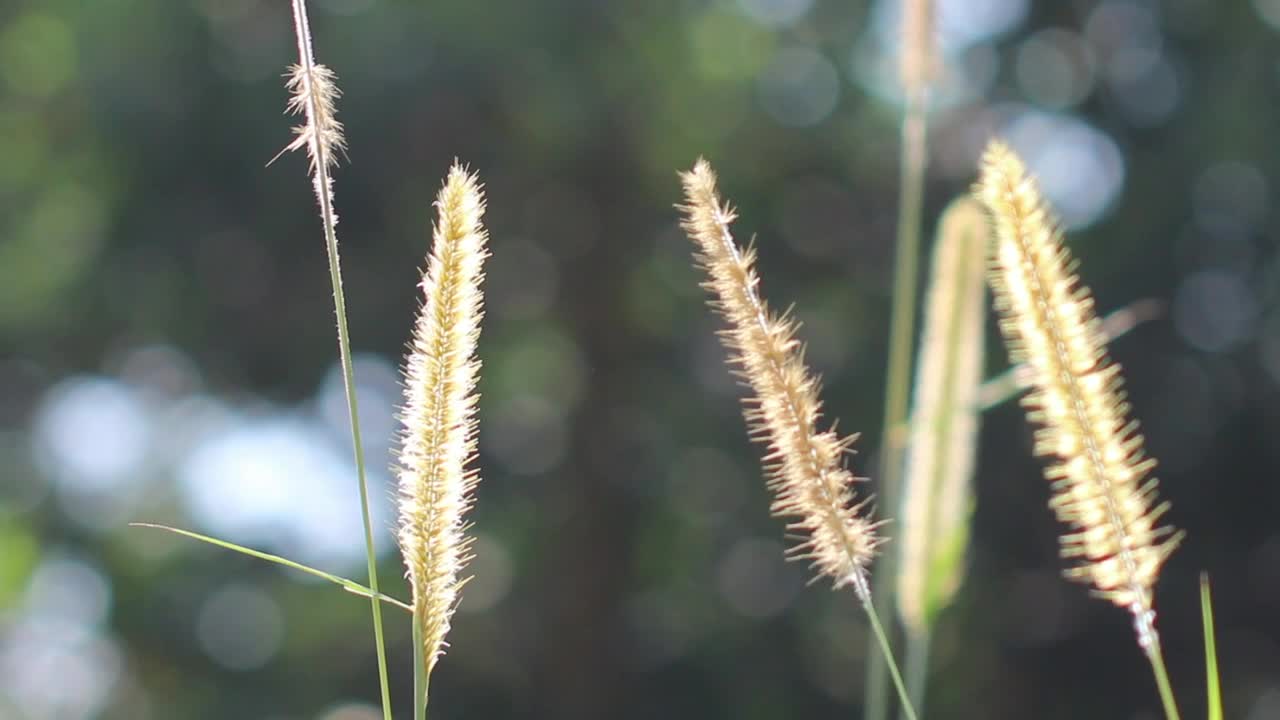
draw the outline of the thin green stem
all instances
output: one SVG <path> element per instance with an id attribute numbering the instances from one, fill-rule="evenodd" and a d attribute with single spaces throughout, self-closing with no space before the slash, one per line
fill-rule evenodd
<path id="1" fill-rule="evenodd" d="M 420 616 L 414 612 L 413 619 L 414 663 L 414 720 L 426 720 L 426 715 L 429 685 L 429 675 L 424 662 L 424 649 Z"/>
<path id="2" fill-rule="evenodd" d="M 864 577 L 855 577 L 853 586 L 871 625 L 879 653 L 876 657 L 882 658 L 896 689 L 901 705 L 900 711 L 907 720 L 917 720 L 917 715 L 904 683 L 891 649 L 891 644 L 875 610 L 871 592 Z"/>
<path id="3" fill-rule="evenodd" d="M 336 219 L 332 205 L 332 183 L 329 174 L 330 159 L 327 155 L 330 149 L 321 139 L 317 119 L 321 114 L 316 93 L 310 92 L 306 109 L 307 119 L 312 132 L 311 147 L 315 187 L 323 225 L 334 301 L 341 366 L 348 409 L 364 531 L 371 602 L 384 720 L 392 720 L 386 655 L 377 577 L 376 561 L 363 446 L 360 429 L 358 407 L 336 233 Z M 292 0 L 300 63 L 309 78 L 314 77 L 315 64 L 305 0 Z"/>
<path id="4" fill-rule="evenodd" d="M 358 416 L 358 408 L 345 305 L 337 248 L 336 234 L 331 220 L 332 214 L 329 202 L 322 202 L 322 214 L 326 215 L 325 230 L 337 321 L 340 357 L 350 421 L 352 441 L 356 466 L 364 534 L 373 620 L 384 715 L 384 720 L 392 720 L 384 636 L 379 596 L 376 562 L 365 460 Z"/>
<path id="5" fill-rule="evenodd" d="M 1167 720 L 1181 720 L 1166 669 L 1160 644 L 1157 640 L 1148 646 L 1145 653 L 1152 667 L 1160 697 Z"/>
<path id="6" fill-rule="evenodd" d="M 898 507 L 906 433 L 918 278 L 920 231 L 923 202 L 926 156 L 926 101 L 923 91 L 909 95 L 903 118 L 899 208 L 886 385 L 879 478 L 881 507 L 894 509 Z M 885 664 L 872 653 L 867 666 L 865 711 L 867 720 L 883 720 L 888 717 L 888 698 L 884 690 Z M 885 553 L 878 562 L 878 575 L 887 578 L 893 577 L 896 570 L 895 553 Z M 877 583 L 874 595 L 877 604 L 887 605 L 892 582 Z"/>
<path id="7" fill-rule="evenodd" d="M 1208 720 L 1222 720 L 1223 714 L 1214 625 L 1214 617 L 1208 577 L 1207 573 L 1202 573 L 1200 579 L 1202 618 L 1205 648 L 1207 715 Z"/>
<path id="8" fill-rule="evenodd" d="M 908 629 L 906 633 L 907 644 L 904 658 L 907 688 L 911 704 L 918 712 L 923 713 L 927 687 L 927 675 L 931 641 L 931 631 L 926 627 L 915 631 Z M 900 718 L 906 717 L 905 710 L 900 714 Z"/>

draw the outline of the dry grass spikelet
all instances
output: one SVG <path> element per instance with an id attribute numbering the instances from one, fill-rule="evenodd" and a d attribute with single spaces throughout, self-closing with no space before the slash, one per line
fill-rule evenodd
<path id="1" fill-rule="evenodd" d="M 1071 256 L 1063 246 L 1055 221 L 1018 155 L 1001 142 L 994 140 L 983 154 L 981 176 L 974 193 L 991 214 L 996 240 L 989 262 L 991 283 L 1003 333 L 1013 360 L 1027 363 L 1033 377 L 1033 389 L 1023 400 L 1029 420 L 1040 426 L 1035 435 L 1035 453 L 1056 458 L 1045 471 L 1055 493 L 1050 503 L 1058 518 L 1073 529 L 1061 537 L 1063 557 L 1080 559 L 1077 566 L 1067 571 L 1068 577 L 1091 584 L 1097 594 L 1133 612 L 1139 641 L 1145 648 L 1157 643 L 1152 606 L 1153 588 L 1162 565 L 1184 535 L 1156 524 L 1170 506 L 1156 501 L 1157 480 L 1149 476 L 1155 461 L 1145 458 L 1137 421 L 1129 419 L 1119 366 L 1110 361 L 1089 290 L 1074 276 Z"/>
<path id="2" fill-rule="evenodd" d="M 286 75 L 286 88 L 291 94 L 286 108 L 289 114 L 302 115 L 307 119 L 304 123 L 293 128 L 295 139 L 282 150 L 280 154 L 306 147 L 313 173 L 321 162 L 330 168 L 336 165 L 339 153 L 345 151 L 346 145 L 342 124 L 336 119 L 336 101 L 341 95 L 336 75 L 331 69 L 322 64 L 307 65 L 293 64 Z"/>
<path id="3" fill-rule="evenodd" d="M 715 176 L 708 162 L 700 158 L 691 171 L 682 174 L 685 196 L 683 227 L 696 246 L 695 261 L 709 276 L 703 285 L 713 296 L 709 303 L 730 325 L 720 336 L 731 353 L 730 361 L 752 390 L 745 414 L 752 438 L 767 444 L 766 469 L 775 499 L 771 508 L 774 515 L 794 518 L 787 528 L 800 532 L 804 540 L 790 550 L 789 557 L 809 559 L 819 572 L 832 578 L 837 588 L 851 583 L 860 594 L 866 594 L 866 569 L 878 543 L 875 524 L 860 514 L 864 503 L 855 503 L 851 486 L 855 478 L 843 465 L 842 458 L 855 438 L 817 429 L 820 418 L 819 381 L 806 369 L 794 319 L 772 315 L 758 292 L 759 278 L 754 268 L 755 252 L 751 249 L 739 250 L 728 228 L 736 215 L 719 199 Z"/>
<path id="4" fill-rule="evenodd" d="M 311 165 L 310 169 L 317 186 L 317 195 L 325 191 L 321 187 L 321 176 L 338 163 L 338 154 L 346 151 L 346 144 L 342 125 L 336 118 L 336 102 L 341 94 L 335 73 L 325 65 L 315 63 L 308 17 L 303 0 L 292 0 L 299 57 L 299 63 L 291 65 L 286 76 L 286 88 L 290 93 L 286 113 L 304 116 L 304 122 L 293 129 L 296 137 L 273 158 L 272 162 L 284 153 L 306 148 Z"/>
<path id="5" fill-rule="evenodd" d="M 421 286 L 424 297 L 406 364 L 406 404 L 401 415 L 403 427 L 399 469 L 399 540 L 412 590 L 412 604 L 422 629 L 424 659 L 429 672 L 440 656 L 464 579 L 459 578 L 471 556 L 464 517 L 472 503 L 478 473 L 469 467 L 476 453 L 476 386 L 480 365 L 475 355 L 482 314 L 481 284 L 488 237 L 480 221 L 486 205 L 476 176 L 455 163 L 435 203 L 439 215 L 433 233 L 433 245 Z"/>

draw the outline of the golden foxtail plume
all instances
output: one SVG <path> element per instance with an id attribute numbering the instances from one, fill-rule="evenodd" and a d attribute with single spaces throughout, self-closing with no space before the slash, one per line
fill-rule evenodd
<path id="1" fill-rule="evenodd" d="M 818 431 L 820 416 L 819 383 L 804 366 L 796 321 L 772 314 L 758 293 L 759 278 L 754 268 L 755 255 L 751 249 L 739 250 L 728 228 L 736 215 L 720 201 L 711 165 L 701 158 L 690 172 L 682 173 L 685 195 L 683 227 L 696 246 L 695 260 L 710 278 L 702 284 L 713 296 L 710 304 L 730 325 L 720 336 L 753 394 L 745 413 L 752 438 L 769 445 L 766 463 L 770 486 L 776 495 L 771 509 L 775 515 L 795 518 L 787 527 L 803 532 L 804 541 L 792 549 L 791 557 L 810 559 L 819 572 L 832 578 L 836 587 L 850 584 L 869 602 L 865 570 L 878 544 L 873 523 L 860 514 L 863 504 L 854 502 L 851 485 L 855 478 L 842 464 L 842 458 L 855 437 L 839 437 L 833 430 Z"/>
<path id="2" fill-rule="evenodd" d="M 1073 273 L 1071 255 L 1062 245 L 1056 223 L 1020 159 L 1004 144 L 994 140 L 983 154 L 981 176 L 974 193 L 991 214 L 996 240 L 989 262 L 991 283 L 1002 330 L 1014 361 L 1027 363 L 1033 378 L 1033 390 L 1023 401 L 1029 419 L 1040 426 L 1035 435 L 1035 453 L 1055 458 L 1045 472 L 1053 488 L 1052 510 L 1073 529 L 1062 536 L 1062 556 L 1080 560 L 1066 575 L 1092 585 L 1096 593 L 1133 613 L 1140 646 L 1158 652 L 1158 636 L 1154 626 L 1153 589 L 1162 564 L 1184 536 L 1168 527 L 1156 527 L 1170 504 L 1156 502 L 1157 480 L 1149 476 L 1155 461 L 1145 458 L 1137 422 L 1128 418 L 1119 366 L 1109 360 L 1090 292 Z"/>
<path id="3" fill-rule="evenodd" d="M 428 673 L 440 656 L 463 581 L 459 576 L 471 557 L 464 516 L 472 504 L 477 475 L 469 466 L 476 452 L 476 386 L 480 365 L 475 355 L 482 314 L 481 272 L 487 252 L 487 235 L 480 221 L 486 204 L 476 176 L 455 163 L 436 201 L 439 217 L 434 228 L 431 254 L 421 284 L 425 300 L 418 318 L 406 365 L 406 404 L 401 415 L 403 427 L 399 469 L 399 540 L 412 590 L 412 604 L 422 629 L 422 651 Z"/>

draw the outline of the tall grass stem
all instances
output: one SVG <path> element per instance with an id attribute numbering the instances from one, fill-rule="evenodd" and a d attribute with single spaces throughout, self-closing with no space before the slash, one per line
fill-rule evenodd
<path id="1" fill-rule="evenodd" d="M 332 153 L 339 149 L 326 142 L 318 119 L 327 114 L 317 93 L 307 92 L 304 110 L 310 132 L 309 145 L 314 183 L 323 226 L 334 302 L 341 367 L 348 410 L 361 507 L 380 685 L 381 699 L 384 720 L 392 720 L 385 645 L 381 611 L 364 450 L 360 430 L 358 406 L 336 232 L 336 215 L 333 209 L 333 191 L 329 169 L 334 161 Z M 299 53 L 300 74 L 306 77 L 306 88 L 315 89 L 316 68 L 305 0 L 293 0 L 292 6 Z"/>
<path id="2" fill-rule="evenodd" d="M 926 162 L 926 93 L 921 90 L 909 94 L 903 118 L 899 204 L 887 372 L 880 463 L 880 502 L 884 507 L 897 508 L 903 467 L 910 385 L 918 277 L 920 234 Z M 865 717 L 869 720 L 885 720 L 888 716 L 888 697 L 885 691 L 885 664 L 876 653 L 869 653 L 866 680 Z M 892 578 L 896 573 L 895 553 L 885 553 L 877 563 L 877 572 L 883 578 Z M 873 594 L 876 604 L 887 607 L 894 583 L 885 581 L 876 584 Z"/>

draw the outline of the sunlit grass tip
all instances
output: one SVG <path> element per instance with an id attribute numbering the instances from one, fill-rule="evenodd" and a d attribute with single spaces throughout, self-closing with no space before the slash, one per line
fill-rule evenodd
<path id="1" fill-rule="evenodd" d="M 799 532 L 799 544 L 790 550 L 790 557 L 808 559 L 821 574 L 831 577 L 836 587 L 852 584 L 860 594 L 866 593 L 866 569 L 879 543 L 875 524 L 863 513 L 865 502 L 855 501 L 852 485 L 856 478 L 842 462 L 855 436 L 840 437 L 834 430 L 820 431 L 819 381 L 805 367 L 801 343 L 796 337 L 797 321 L 771 313 L 759 292 L 754 250 L 738 248 L 729 228 L 736 215 L 719 197 L 715 175 L 707 161 L 699 159 L 692 170 L 681 174 L 685 196 L 682 226 L 696 247 L 695 261 L 709 276 L 703 285 L 711 294 L 710 304 L 730 326 L 720 336 L 731 354 L 730 361 L 752 390 L 745 412 L 751 437 L 769 446 L 765 461 L 769 486 L 775 494 L 771 512 L 792 519 L 787 529 Z"/>
<path id="2" fill-rule="evenodd" d="M 1145 457 L 1138 422 L 1130 419 L 1119 366 L 1110 361 L 1091 295 L 1076 277 L 1070 253 L 1063 247 L 1057 224 L 1021 160 L 1005 144 L 993 140 L 981 159 L 981 176 L 974 192 L 991 215 L 996 239 L 988 265 L 1002 332 L 1014 361 L 1028 364 L 1034 388 L 1023 400 L 1029 420 L 1038 425 L 1034 445 L 1036 454 L 1055 458 L 1045 471 L 1053 487 L 1052 510 L 1072 529 L 1061 538 L 1061 555 L 1078 560 L 1067 576 L 1091 584 L 1095 593 L 1132 612 L 1140 646 L 1159 649 L 1154 621 L 1153 589 L 1162 565 L 1182 539 L 1184 533 L 1157 524 L 1170 505 L 1156 500 L 1157 480 L 1150 476 L 1155 461 Z"/>
<path id="3" fill-rule="evenodd" d="M 486 232 L 481 223 L 486 203 L 476 175 L 455 163 L 435 203 L 438 213 L 430 255 L 420 286 L 424 296 L 405 366 L 406 402 L 401 414 L 402 428 L 398 474 L 399 488 L 399 540 L 412 590 L 412 604 L 422 629 L 422 651 L 428 673 L 442 653 L 471 553 L 465 515 L 472 504 L 478 473 L 470 466 L 476 454 L 476 384 L 481 366 L 475 354 L 482 316 L 483 264 L 488 255 Z"/>

